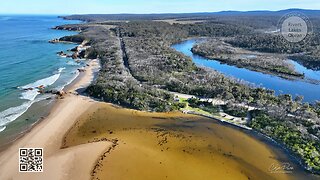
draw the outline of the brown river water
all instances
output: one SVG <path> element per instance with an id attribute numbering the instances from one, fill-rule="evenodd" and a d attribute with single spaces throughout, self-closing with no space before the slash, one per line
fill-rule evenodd
<path id="1" fill-rule="evenodd" d="M 95 179 L 113 179 L 117 180 L 122 179 L 138 180 L 143 179 L 182 179 L 186 180 L 203 179 L 277 179 L 317 179 L 314 176 L 306 172 L 294 161 L 287 154 L 284 150 L 265 138 L 251 132 L 217 122 L 211 119 L 178 113 L 152 113 L 142 112 L 115 107 L 111 105 L 103 103 L 97 103 L 97 105 L 88 110 L 69 131 L 65 138 L 64 147 L 68 147 L 95 141 L 101 139 L 118 140 L 117 145 L 112 149 L 104 154 L 98 162 L 92 175 Z M 281 169 L 277 169 L 277 167 L 282 167 L 285 163 L 287 168 Z"/>

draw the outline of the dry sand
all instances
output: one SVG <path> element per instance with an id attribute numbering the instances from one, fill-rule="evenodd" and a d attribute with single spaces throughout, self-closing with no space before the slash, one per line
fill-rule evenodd
<path id="1" fill-rule="evenodd" d="M 101 154 L 111 147 L 112 143 L 108 142 L 100 142 L 76 146 L 69 148 L 61 149 L 64 136 L 73 125 L 82 113 L 83 113 L 95 103 L 90 99 L 83 96 L 77 96 L 72 93 L 68 93 L 63 99 L 59 99 L 50 113 L 50 115 L 46 118 L 23 137 L 15 142 L 6 150 L 0 153 L 0 180 L 15 179 L 55 179 L 90 179 L 90 174 L 94 165 Z M 44 168 L 43 173 L 19 173 L 18 160 L 19 148 L 44 148 Z M 86 67 L 86 71 L 82 73 L 73 85 L 67 90 L 72 92 L 89 84 L 93 77 L 93 70 L 98 67 L 98 62 L 94 60 L 89 63 L 91 66 Z"/>

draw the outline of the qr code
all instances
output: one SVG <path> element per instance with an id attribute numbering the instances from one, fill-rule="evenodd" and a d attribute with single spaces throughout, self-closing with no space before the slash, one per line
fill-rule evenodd
<path id="1" fill-rule="evenodd" d="M 43 172 L 43 149 L 41 148 L 20 148 L 19 151 L 19 172 Z"/>

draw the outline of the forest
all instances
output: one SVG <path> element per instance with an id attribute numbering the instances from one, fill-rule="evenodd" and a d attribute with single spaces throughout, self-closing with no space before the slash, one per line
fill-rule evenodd
<path id="1" fill-rule="evenodd" d="M 279 54 L 264 53 L 233 46 L 231 44 L 227 43 L 225 39 L 220 39 L 210 38 L 202 42 L 195 45 L 192 49 L 193 53 L 213 60 L 217 60 L 223 63 L 236 66 L 241 68 L 245 68 L 256 71 L 270 74 L 278 76 L 289 79 L 303 78 L 303 74 L 296 71 L 293 65 L 287 62 L 287 57 L 283 55 Z"/>
<path id="2" fill-rule="evenodd" d="M 261 114 L 257 113 L 248 125 L 261 132 L 278 140 L 298 155 L 309 168 L 314 171 L 319 171 L 320 166 L 318 161 L 320 156 L 319 138 L 320 134 L 320 103 L 311 104 L 302 102 L 303 97 L 294 98 L 290 95 L 285 95 L 276 96 L 274 91 L 262 88 L 254 87 L 240 80 L 228 77 L 214 70 L 196 66 L 190 58 L 174 50 L 171 45 L 190 38 L 204 37 L 217 39 L 222 38 L 228 43 L 235 47 L 266 52 L 288 53 L 292 55 L 306 51 L 315 51 L 306 47 L 301 46 L 297 49 L 272 36 L 268 37 L 258 36 L 254 28 L 240 24 L 236 25 L 228 22 L 215 22 L 211 20 L 198 23 L 184 24 L 145 20 L 117 21 L 113 22 L 98 16 L 100 18 L 85 24 L 60 26 L 55 29 L 81 31 L 78 35 L 60 38 L 60 40 L 77 42 L 85 40 L 92 47 L 86 51 L 86 57 L 93 59 L 98 58 L 101 63 L 101 69 L 95 81 L 90 85 L 86 91 L 89 95 L 104 101 L 139 110 L 164 112 L 176 110 L 184 106 L 174 101 L 173 95 L 169 92 L 175 92 L 193 95 L 200 97 L 221 99 L 231 104 L 242 104 L 255 107 L 260 110 Z M 225 110 L 235 115 L 243 115 L 245 109 L 232 106 L 231 110 L 228 106 Z M 274 49 L 269 43 L 279 43 L 279 49 Z M 204 106 L 204 107 L 216 112 L 216 107 Z M 288 135 L 280 134 L 284 127 Z M 197 106 L 197 102 L 193 102 L 192 106 Z M 94 15 L 87 18 L 94 18 Z M 237 39 L 237 42 L 232 39 Z"/>

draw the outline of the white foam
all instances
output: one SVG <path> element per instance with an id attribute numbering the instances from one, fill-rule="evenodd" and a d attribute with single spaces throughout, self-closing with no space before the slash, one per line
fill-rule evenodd
<path id="1" fill-rule="evenodd" d="M 24 89 L 31 88 L 36 88 L 42 85 L 44 86 L 48 86 L 53 84 L 53 83 L 57 81 L 60 76 L 60 73 L 66 68 L 59 68 L 59 73 L 49 77 L 39 80 L 33 83 L 31 83 L 27 85 L 20 87 Z"/>
<path id="2" fill-rule="evenodd" d="M 67 64 L 71 66 L 79 66 L 79 63 L 78 63 L 74 61 L 68 61 Z"/>
<path id="3" fill-rule="evenodd" d="M 64 67 L 62 68 L 60 68 L 58 69 L 59 73 L 60 73 L 67 68 Z"/>
<path id="4" fill-rule="evenodd" d="M 37 99 L 32 101 L 28 101 L 19 106 L 13 107 L 10 108 L 4 111 L 0 112 L 0 128 L 15 120 L 26 112 L 31 106 L 33 104 L 42 100 L 46 99 L 47 97 L 43 96 L 45 97 L 39 98 Z"/>
<path id="5" fill-rule="evenodd" d="M 37 81 L 21 87 L 18 88 L 21 89 L 25 89 L 32 88 L 32 90 L 27 90 L 22 93 L 20 98 L 23 99 L 30 100 L 26 102 L 25 102 L 19 106 L 13 107 L 10 108 L 1 112 L 0 113 L 0 132 L 4 130 L 5 130 L 7 124 L 14 121 L 15 120 L 25 113 L 34 103 L 44 100 L 50 96 L 53 96 L 51 95 L 43 95 L 38 98 L 36 97 L 41 93 L 37 92 L 39 91 L 39 86 L 49 86 L 55 83 L 59 78 L 61 74 L 61 72 L 66 68 L 59 68 L 58 73 L 46 78 Z M 68 83 L 66 84 L 70 84 L 79 74 L 79 72 L 77 72 L 74 78 Z"/>
<path id="6" fill-rule="evenodd" d="M 37 81 L 33 83 L 31 83 L 27 85 L 20 87 L 20 89 L 25 89 L 32 88 L 32 90 L 28 90 L 22 93 L 20 97 L 20 99 L 24 99 L 27 100 L 32 101 L 36 98 L 38 94 L 41 94 L 37 91 L 39 91 L 38 87 L 41 86 L 42 86 L 46 87 L 51 85 L 55 83 L 59 78 L 61 74 L 61 72 L 66 68 L 59 68 L 58 72 L 60 73 L 56 74 L 55 74 L 51 76 Z"/>
<path id="7" fill-rule="evenodd" d="M 34 100 L 37 96 L 37 95 L 41 94 L 37 91 L 40 91 L 37 89 L 32 89 L 34 90 L 29 90 L 22 93 L 21 94 L 20 99 L 30 100 L 30 101 Z"/>
<path id="8" fill-rule="evenodd" d="M 33 101 L 29 101 L 27 102 L 26 102 L 21 105 L 16 107 L 12 107 L 0 113 L 0 126 L 4 126 L 13 121 L 19 117 L 24 113 L 25 113 L 30 106 L 35 102 Z"/>
<path id="9" fill-rule="evenodd" d="M 71 84 L 80 74 L 80 72 L 78 71 L 76 71 L 74 72 L 75 76 L 64 86 Z"/>
<path id="10" fill-rule="evenodd" d="M 0 132 L 4 131 L 6 128 L 6 126 L 1 126 L 0 128 Z"/>
<path id="11" fill-rule="evenodd" d="M 61 86 L 59 86 L 56 88 L 54 89 L 61 91 L 59 90 L 63 90 L 64 87 L 72 83 L 80 74 L 80 72 L 78 71 L 76 71 L 74 72 L 75 76 L 68 81 L 68 82 Z"/>
<path id="12" fill-rule="evenodd" d="M 43 85 L 44 86 L 52 85 L 60 76 L 60 72 L 59 74 L 56 74 L 47 78 L 42 79 L 35 82 L 21 87 L 21 88 L 25 89 L 32 88 L 36 88 Z"/>

